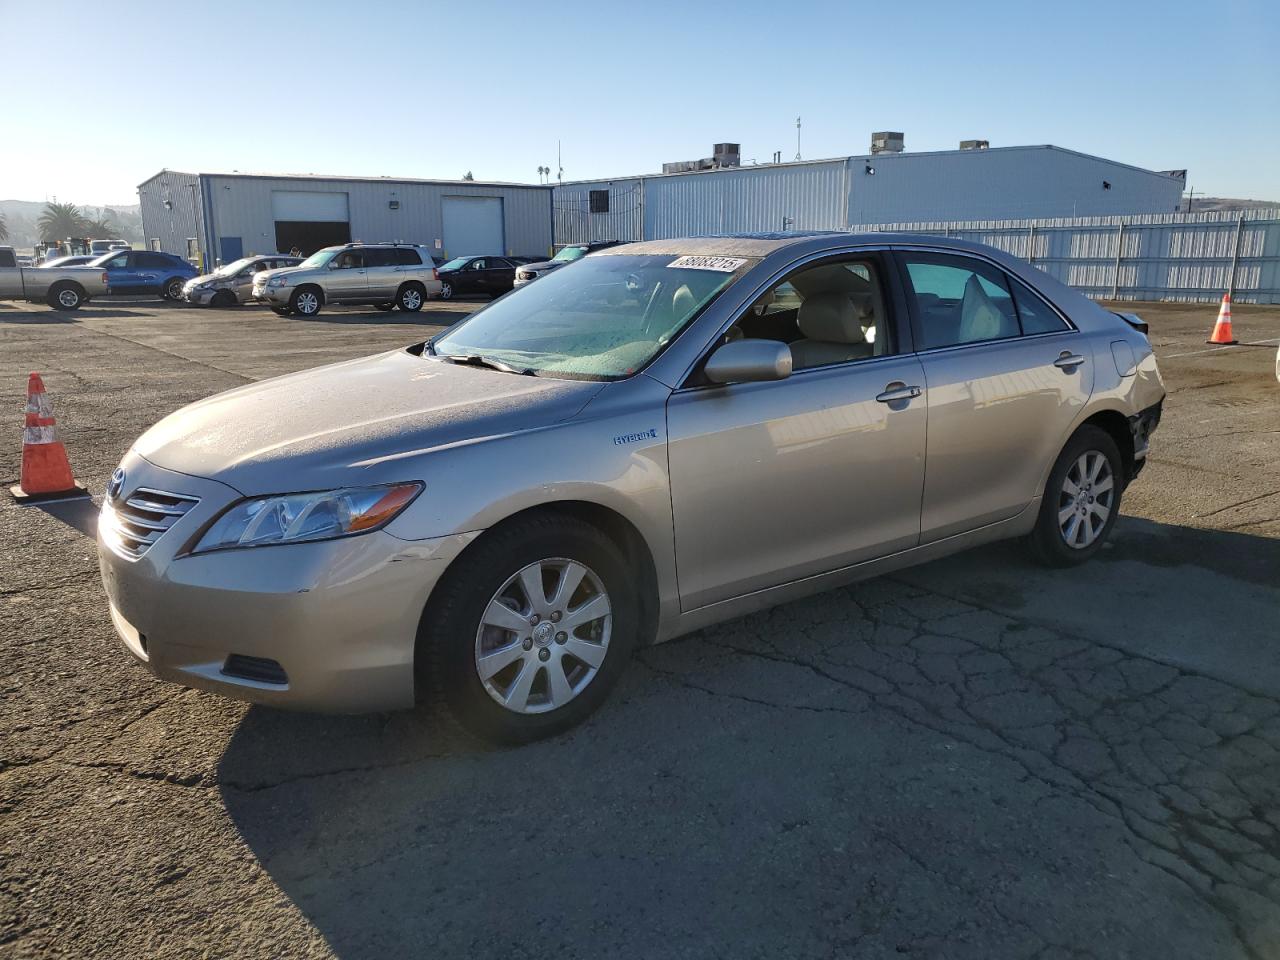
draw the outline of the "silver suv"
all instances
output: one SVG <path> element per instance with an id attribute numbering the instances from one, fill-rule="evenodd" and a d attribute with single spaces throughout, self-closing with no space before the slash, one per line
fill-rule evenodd
<path id="1" fill-rule="evenodd" d="M 380 244 L 351 243 L 321 249 L 295 267 L 261 273 L 254 278 L 252 296 L 268 304 L 279 315 L 316 316 L 325 304 L 372 304 L 383 311 L 397 307 L 410 312 L 419 311 L 426 299 L 439 297 L 441 286 L 430 251 L 426 246 L 388 243 Z"/>

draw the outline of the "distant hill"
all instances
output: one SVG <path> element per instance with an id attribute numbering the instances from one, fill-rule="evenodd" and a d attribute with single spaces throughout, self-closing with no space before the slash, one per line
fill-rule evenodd
<path id="1" fill-rule="evenodd" d="M 1193 198 L 1191 206 L 1192 212 L 1243 210 L 1248 210 L 1280 207 L 1280 201 L 1264 201 L 1244 199 L 1206 197 L 1202 198 Z M 1186 210 L 1185 202 L 1181 209 Z"/>
<path id="2" fill-rule="evenodd" d="M 10 200 L 0 200 L 0 212 L 5 218 L 9 236 L 8 243 L 20 249 L 30 249 L 39 238 L 36 223 L 45 206 L 45 201 Z M 117 227 L 119 238 L 132 243 L 141 243 L 143 238 L 139 205 L 107 205 L 77 204 L 85 217 L 104 218 Z"/>

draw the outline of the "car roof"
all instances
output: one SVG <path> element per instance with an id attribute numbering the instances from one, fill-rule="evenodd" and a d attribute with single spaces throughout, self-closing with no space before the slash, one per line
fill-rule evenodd
<path id="1" fill-rule="evenodd" d="M 793 232 L 756 232 L 701 236 L 632 242 L 604 249 L 592 256 L 604 256 L 659 254 L 729 256 L 763 258 L 788 248 L 802 248 L 806 253 L 852 246 L 925 245 L 979 253 L 990 256 L 998 252 L 986 245 L 939 235 L 878 232 L 872 233 L 855 233 L 840 231 L 797 231 Z"/>

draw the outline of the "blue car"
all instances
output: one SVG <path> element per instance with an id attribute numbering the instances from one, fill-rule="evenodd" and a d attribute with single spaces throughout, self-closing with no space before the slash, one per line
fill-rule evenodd
<path id="1" fill-rule="evenodd" d="M 196 276 L 199 271 L 187 261 L 174 255 L 154 251 L 134 250 L 117 250 L 100 256 L 91 262 L 90 266 L 105 269 L 108 275 L 109 295 L 159 294 L 164 299 L 181 301 L 186 281 Z"/>

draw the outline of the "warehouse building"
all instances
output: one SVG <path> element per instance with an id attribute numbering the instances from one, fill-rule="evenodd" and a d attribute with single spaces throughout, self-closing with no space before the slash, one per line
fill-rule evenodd
<path id="1" fill-rule="evenodd" d="M 164 170 L 139 185 L 139 199 L 146 240 L 150 248 L 183 256 L 206 268 L 256 253 L 286 252 L 297 246 L 305 255 L 325 246 L 353 241 L 393 241 L 426 244 L 443 257 L 495 254 L 546 256 L 552 247 L 550 186 L 479 182 L 348 177 L 270 176 L 235 173 L 186 173 Z"/>
<path id="2" fill-rule="evenodd" d="M 742 165 L 738 144 L 716 144 L 711 158 L 664 164 L 664 173 L 562 183 L 554 191 L 555 242 L 561 244 L 607 239 L 632 240 L 743 232 L 791 230 L 850 230 L 867 223 L 1098 216 L 1173 212 L 1178 208 L 1185 185 L 1186 171 L 1156 172 L 1050 145 L 989 148 L 985 140 L 964 141 L 957 151 L 904 153 L 902 133 L 874 133 L 871 153 L 834 159 Z"/>

